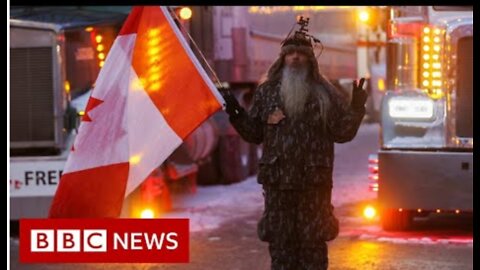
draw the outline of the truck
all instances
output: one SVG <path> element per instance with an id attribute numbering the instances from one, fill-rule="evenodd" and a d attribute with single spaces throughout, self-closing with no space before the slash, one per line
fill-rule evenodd
<path id="1" fill-rule="evenodd" d="M 102 63 L 96 52 L 96 47 L 101 46 L 103 52 L 108 50 L 114 34 L 111 27 L 125 18 L 116 14 L 103 17 L 109 24 L 87 32 L 83 23 L 68 21 L 63 24 L 50 22 L 55 15 L 53 11 L 40 14 L 30 9 L 12 10 L 10 21 L 10 143 L 10 219 L 15 220 L 22 218 L 46 217 L 53 196 L 59 181 L 74 137 L 77 119 L 77 111 L 72 105 L 72 100 L 89 89 L 95 80 Z M 69 11 L 65 11 L 59 20 L 65 20 Z M 28 17 L 31 19 L 13 19 Z"/>
<path id="2" fill-rule="evenodd" d="M 371 186 L 378 194 L 377 201 L 381 216 L 382 227 L 386 230 L 405 230 L 411 228 L 416 217 L 428 217 L 437 213 L 473 215 L 473 42 L 473 6 L 395 6 L 390 8 L 388 30 L 386 69 L 386 87 L 381 106 L 381 121 L 380 148 L 377 154 L 370 157 Z"/>

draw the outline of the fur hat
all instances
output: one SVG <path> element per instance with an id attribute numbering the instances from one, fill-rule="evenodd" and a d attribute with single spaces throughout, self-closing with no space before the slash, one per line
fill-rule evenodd
<path id="1" fill-rule="evenodd" d="M 308 58 L 310 73 L 309 75 L 311 80 L 318 81 L 318 77 L 319 69 L 317 60 L 315 56 L 311 40 L 304 33 L 296 31 L 295 34 L 288 37 L 281 43 L 281 50 L 278 58 L 272 65 L 269 69 L 267 75 L 268 79 L 272 80 L 279 79 L 281 75 L 281 69 L 283 68 L 285 56 L 295 51 L 305 54 Z"/>
<path id="2" fill-rule="evenodd" d="M 274 83 L 281 79 L 283 69 L 285 62 L 285 56 L 295 51 L 301 52 L 307 56 L 309 69 L 307 80 L 308 80 L 315 84 L 320 84 L 331 93 L 336 93 L 336 88 L 324 75 L 320 73 L 319 66 L 314 51 L 312 43 L 320 43 L 320 55 L 323 50 L 323 46 L 319 40 L 312 36 L 307 34 L 303 24 L 300 31 L 296 31 L 294 35 L 289 36 L 281 42 L 281 49 L 279 56 L 269 68 L 266 75 L 262 80 L 262 83 Z M 308 25 L 308 18 L 307 23 Z"/>
<path id="3" fill-rule="evenodd" d="M 283 54 L 288 54 L 294 51 L 298 51 L 303 53 L 309 57 L 313 55 L 314 58 L 314 56 L 313 47 L 310 38 L 307 37 L 303 32 L 299 32 L 297 31 L 294 35 L 287 37 L 281 44 L 282 47 L 281 52 Z"/>
<path id="4" fill-rule="evenodd" d="M 285 56 L 295 51 L 301 52 L 306 55 L 308 59 L 309 71 L 307 79 L 315 83 L 320 83 L 327 89 L 331 92 L 335 92 L 337 90 L 326 77 L 320 73 L 318 62 L 313 49 L 312 43 L 312 39 L 301 32 L 297 32 L 293 35 L 288 37 L 281 43 L 282 47 L 278 57 L 270 67 L 267 72 L 266 77 L 263 81 L 266 82 L 274 82 L 280 80 L 282 75 L 282 70 L 284 66 Z"/>
<path id="5" fill-rule="evenodd" d="M 288 37 L 281 43 L 283 48 L 284 47 L 290 45 L 300 46 L 304 46 L 308 47 L 313 48 L 312 45 L 311 41 L 305 34 L 305 33 L 297 31 L 294 35 Z"/>

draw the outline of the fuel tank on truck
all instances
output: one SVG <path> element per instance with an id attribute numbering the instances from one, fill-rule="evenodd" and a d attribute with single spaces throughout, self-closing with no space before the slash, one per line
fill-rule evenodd
<path id="1" fill-rule="evenodd" d="M 170 161 L 178 164 L 183 165 L 200 162 L 211 154 L 215 148 L 218 142 L 218 138 L 219 134 L 217 126 L 213 119 L 210 118 L 204 122 L 188 136 L 185 140 L 172 154 L 169 158 Z"/>

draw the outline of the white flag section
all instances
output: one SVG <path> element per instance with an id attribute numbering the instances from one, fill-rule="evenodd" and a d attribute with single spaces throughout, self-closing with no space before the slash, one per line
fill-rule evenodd
<path id="1" fill-rule="evenodd" d="M 189 134 L 211 115 L 221 108 L 224 100 L 197 60 L 165 7 L 134 7 L 115 41 L 96 82 L 95 87 L 89 100 L 76 138 L 50 209 L 49 218 L 75 218 L 118 217 L 125 197 L 131 192 L 182 143 Z"/>

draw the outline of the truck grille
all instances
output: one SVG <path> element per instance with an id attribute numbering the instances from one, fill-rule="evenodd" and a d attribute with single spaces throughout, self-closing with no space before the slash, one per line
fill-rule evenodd
<path id="1" fill-rule="evenodd" d="M 457 53 L 458 51 L 457 66 L 457 88 L 456 111 L 456 135 L 459 137 L 473 137 L 473 38 L 472 36 L 459 39 Z"/>
<path id="2" fill-rule="evenodd" d="M 24 145 L 28 148 L 28 144 L 37 142 L 46 146 L 54 144 L 54 120 L 52 65 L 52 47 L 37 47 L 35 48 L 11 48 L 10 53 L 10 140 L 12 143 L 11 147 L 16 149 L 15 145 Z"/>

